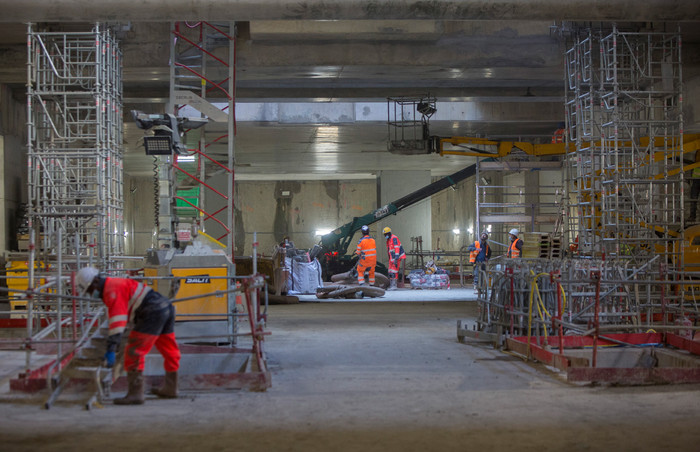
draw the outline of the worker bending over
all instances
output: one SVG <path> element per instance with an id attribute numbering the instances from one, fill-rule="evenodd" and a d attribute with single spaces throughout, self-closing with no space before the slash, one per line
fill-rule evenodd
<path id="1" fill-rule="evenodd" d="M 523 240 L 518 238 L 519 233 L 518 229 L 513 228 L 509 232 L 510 240 L 510 244 L 507 253 L 507 258 L 519 258 L 521 255 L 523 244 Z"/>
<path id="2" fill-rule="evenodd" d="M 115 362 L 116 352 L 127 325 L 133 325 L 126 346 L 124 367 L 127 371 L 128 391 L 125 397 L 115 399 L 114 403 L 120 405 L 144 404 L 144 381 L 143 374 L 145 357 L 154 345 L 164 358 L 165 378 L 162 388 L 153 388 L 151 392 L 162 398 L 177 398 L 178 372 L 181 354 L 174 335 L 175 309 L 170 300 L 147 286 L 132 279 L 102 276 L 96 268 L 84 267 L 76 274 L 76 285 L 80 295 L 87 293 L 95 298 L 100 298 L 107 307 L 109 319 L 109 329 L 105 359 L 107 367 L 112 367 Z"/>
<path id="3" fill-rule="evenodd" d="M 359 255 L 357 270 L 358 272 L 358 282 L 360 286 L 365 284 L 364 274 L 367 269 L 369 272 L 369 285 L 375 285 L 376 245 L 375 239 L 369 236 L 369 228 L 366 224 L 361 227 L 362 236 L 359 241 L 355 253 Z"/>
<path id="4" fill-rule="evenodd" d="M 397 236 L 393 234 L 390 227 L 385 227 L 383 230 L 384 237 L 386 238 L 386 243 L 389 262 L 388 272 L 389 272 L 390 285 L 388 290 L 396 290 L 397 288 L 398 277 L 401 259 L 402 260 L 406 259 L 406 255 L 400 241 Z"/>
<path id="5" fill-rule="evenodd" d="M 480 240 L 476 241 L 468 247 L 468 251 L 470 251 L 470 263 L 474 263 L 473 278 L 474 289 L 477 288 L 479 276 L 479 270 L 485 270 L 485 264 L 490 258 L 492 252 L 488 244 L 488 234 L 485 230 L 481 235 Z"/>

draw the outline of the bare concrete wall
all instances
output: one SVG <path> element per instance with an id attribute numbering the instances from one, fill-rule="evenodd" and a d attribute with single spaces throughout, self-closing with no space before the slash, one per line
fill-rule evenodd
<path id="1" fill-rule="evenodd" d="M 684 128 L 686 133 L 700 133 L 700 76 L 696 76 L 684 82 L 685 91 L 684 96 L 683 112 Z"/>
<path id="2" fill-rule="evenodd" d="M 252 253 L 253 232 L 257 232 L 260 252 L 269 255 L 274 247 L 287 234 L 298 248 L 310 248 L 320 240 L 315 230 L 335 228 L 369 212 L 376 208 L 377 188 L 375 180 L 332 181 L 241 181 L 236 183 L 235 197 L 236 239 L 236 255 L 248 255 Z M 433 248 L 455 251 L 474 240 L 478 232 L 468 233 L 468 229 L 476 229 L 475 192 L 475 178 L 472 177 L 456 185 L 454 190 L 448 188 L 423 202 L 427 215 L 418 207 L 420 214 L 430 216 L 430 235 Z M 152 246 L 153 222 L 153 179 L 125 177 L 125 207 L 126 227 L 128 231 L 127 254 L 141 255 Z M 385 262 L 381 229 L 387 225 L 400 234 L 402 225 L 414 207 L 410 208 L 371 226 L 372 235 L 378 240 L 380 262 Z M 523 185 L 526 177 L 521 173 L 514 173 L 504 178 L 496 174 L 489 174 L 489 182 L 493 184 Z M 492 240 L 505 242 L 507 229 L 518 225 L 493 225 Z M 216 211 L 226 202 L 217 196 L 207 196 L 208 211 Z M 224 234 L 224 229 L 210 220 L 207 224 L 207 232 L 217 239 Z M 226 180 L 224 175 L 210 180 L 214 187 L 225 192 Z M 547 171 L 547 180 L 539 183 L 555 184 L 562 176 Z M 407 251 L 411 249 L 410 233 L 400 236 Z M 413 190 L 404 187 L 399 196 Z M 221 221 L 225 221 L 225 213 L 217 216 Z M 456 228 L 460 230 L 459 235 L 452 232 Z M 357 234 L 351 243 L 360 238 Z"/>
<path id="3" fill-rule="evenodd" d="M 131 177 L 127 175 L 124 177 L 125 225 L 127 235 L 126 248 L 125 253 L 128 255 L 145 255 L 146 250 L 153 247 L 155 201 L 153 179 L 148 177 Z"/>
<path id="4" fill-rule="evenodd" d="M 275 245 L 287 234 L 298 248 L 310 248 L 321 239 L 315 235 L 315 230 L 335 228 L 376 209 L 377 189 L 375 180 L 344 180 L 295 182 L 289 181 L 267 182 L 240 181 L 236 183 L 235 197 L 236 223 L 236 255 L 250 255 L 252 251 L 253 232 L 257 232 L 261 253 L 270 254 Z M 457 250 L 465 236 L 455 237 L 452 231 L 455 224 L 464 225 L 474 222 L 474 178 L 459 184 L 455 190 L 446 190 L 423 203 L 432 225 L 432 243 L 436 243 L 439 237 L 440 249 Z M 125 223 L 128 234 L 126 253 L 130 255 L 143 255 L 147 249 L 152 247 L 154 201 L 152 178 L 136 177 L 125 176 Z M 415 207 L 411 207 L 395 216 L 390 217 L 371 226 L 371 232 L 378 242 L 380 262 L 385 260 L 381 229 L 387 224 L 400 234 L 401 225 Z M 207 196 L 208 211 L 215 211 L 222 207 L 225 201 L 217 196 Z M 207 224 L 207 233 L 218 239 L 224 234 L 223 228 L 210 220 Z M 210 182 L 218 190 L 225 190 L 225 176 L 213 178 Z M 410 250 L 410 233 L 402 238 L 405 249 Z M 224 222 L 226 215 L 222 213 L 216 217 Z M 353 245 L 359 238 L 357 234 L 352 241 Z M 421 216 L 425 214 L 418 205 Z M 403 190 L 399 196 L 407 194 Z"/>
<path id="5" fill-rule="evenodd" d="M 377 227 L 372 230 L 378 240 L 378 260 L 387 265 L 388 258 L 385 247 L 386 242 L 382 238 L 382 229 L 386 226 L 391 227 L 393 232 L 399 237 L 405 250 L 409 251 L 412 246 L 411 237 L 422 237 L 424 249 L 428 250 L 432 248 L 432 236 L 431 231 L 432 227 L 431 204 L 430 199 L 425 199 L 399 212 L 394 216 L 388 217 L 377 223 Z M 385 205 L 424 187 L 432 182 L 429 169 L 422 171 L 380 171 L 380 186 L 381 205 Z"/>
<path id="6" fill-rule="evenodd" d="M 3 193 L 1 201 L 2 205 L 0 233 L 4 242 L 0 242 L 0 250 L 17 250 L 16 229 L 18 220 L 17 215 L 20 204 L 27 201 L 26 109 L 23 103 L 12 97 L 10 89 L 4 85 L 0 85 L 0 134 L 3 138 L 3 167 L 2 175 Z"/>
<path id="7" fill-rule="evenodd" d="M 257 232 L 257 238 L 260 247 L 259 252 L 269 255 L 276 244 L 288 235 L 298 248 L 310 248 L 321 239 L 314 232 L 323 229 L 332 229 L 351 221 L 353 217 L 364 215 L 376 208 L 376 184 L 374 180 L 356 180 L 350 181 L 333 180 L 329 181 L 241 181 L 236 183 L 234 202 L 236 212 L 235 247 L 236 255 L 252 255 L 253 232 Z M 207 211 L 216 211 L 225 204 L 225 200 L 213 194 L 206 194 Z M 207 233 L 216 238 L 221 237 L 225 231 L 220 225 L 210 221 L 207 225 Z M 226 191 L 226 178 L 222 175 L 208 181 L 215 189 Z M 216 217 L 225 222 L 225 214 L 221 214 Z"/>
<path id="8" fill-rule="evenodd" d="M 473 241 L 475 236 L 467 232 L 469 228 L 474 228 L 476 223 L 475 196 L 475 178 L 471 177 L 457 184 L 454 189 L 447 189 L 433 196 L 431 200 L 432 230 L 432 239 L 435 249 L 457 251 L 460 247 Z M 459 234 L 454 233 L 454 229 L 459 229 Z"/>
<path id="9" fill-rule="evenodd" d="M 321 240 L 314 231 L 336 228 L 377 208 L 377 182 L 373 180 L 331 181 L 241 181 L 236 183 L 235 196 L 235 255 L 248 255 L 252 253 L 253 232 L 257 232 L 260 253 L 269 255 L 276 244 L 287 234 L 298 248 L 310 248 Z M 412 221 L 429 225 L 430 242 L 424 240 L 424 249 L 431 249 L 425 243 L 432 243 L 432 248 L 455 251 L 475 240 L 478 234 L 476 227 L 476 202 L 475 177 L 456 184 L 455 189 L 447 189 L 418 204 L 371 226 L 371 233 L 377 239 L 380 262 L 386 263 L 381 228 L 389 225 L 400 237 L 407 252 L 412 248 L 410 226 Z M 152 245 L 154 218 L 153 183 L 151 178 L 135 178 L 126 176 L 125 181 L 125 222 L 128 233 L 126 254 L 143 255 Z M 562 174 L 552 171 L 542 172 L 499 174 L 494 172 L 488 173 L 488 182 L 493 185 L 531 187 L 561 184 Z M 514 226 L 529 232 L 532 228 L 531 224 L 492 224 L 492 241 L 507 243 L 507 231 Z M 207 211 L 215 211 L 224 206 L 225 200 L 215 195 L 207 196 Z M 223 228 L 210 220 L 206 225 L 208 233 L 217 239 L 225 234 Z M 528 193 L 528 202 L 552 202 L 552 196 L 538 193 Z M 210 180 L 215 189 L 226 192 L 224 175 Z M 513 193 L 498 202 L 522 202 L 519 195 Z M 414 190 L 403 186 L 398 198 Z M 536 230 L 547 231 L 551 229 L 538 224 Z M 225 212 L 216 217 L 225 222 Z M 494 243 L 494 252 L 499 253 L 500 247 Z M 351 246 L 360 238 L 357 234 L 353 239 Z M 489 225 L 482 223 L 482 229 Z"/>

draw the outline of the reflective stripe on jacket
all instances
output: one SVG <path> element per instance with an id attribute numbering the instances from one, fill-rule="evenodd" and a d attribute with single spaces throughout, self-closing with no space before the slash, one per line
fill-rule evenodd
<path id="1" fill-rule="evenodd" d="M 108 310 L 109 320 L 109 335 L 120 333 L 124 331 L 128 323 L 133 321 L 134 313 L 142 303 L 144 298 L 152 289 L 146 285 L 130 279 L 124 278 L 106 278 L 102 295 L 102 299 Z"/>
<path id="2" fill-rule="evenodd" d="M 474 244 L 475 250 L 470 252 L 469 262 L 471 263 L 475 263 L 476 259 L 476 258 L 481 251 L 480 241 L 475 241 Z"/>
<path id="3" fill-rule="evenodd" d="M 364 265 L 376 265 L 376 242 L 372 237 L 368 236 L 363 236 L 359 241 L 357 247 L 357 251 L 360 256 L 360 262 L 364 263 Z"/>
<path id="4" fill-rule="evenodd" d="M 507 257 L 512 258 L 519 258 L 520 256 L 520 251 L 517 247 L 518 242 L 523 243 L 522 242 L 521 239 L 515 239 L 511 244 L 508 250 Z"/>
<path id="5" fill-rule="evenodd" d="M 473 246 L 475 249 L 474 251 L 470 251 L 470 258 L 469 263 L 475 263 L 479 259 L 479 255 L 483 252 L 483 257 L 480 261 L 487 261 L 490 259 L 491 251 L 487 241 L 483 248 L 481 246 L 481 241 L 475 241 Z"/>
<path id="6" fill-rule="evenodd" d="M 388 254 L 390 260 L 402 259 L 406 259 L 405 251 L 402 246 L 400 241 L 396 235 L 392 234 L 386 242 Z"/>

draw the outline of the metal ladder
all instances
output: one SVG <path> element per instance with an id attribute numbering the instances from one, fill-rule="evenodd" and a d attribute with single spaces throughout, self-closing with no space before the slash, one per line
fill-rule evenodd
<path id="1" fill-rule="evenodd" d="M 122 342 L 119 347 L 114 368 L 107 368 L 103 366 L 103 357 L 106 346 L 108 329 L 105 323 L 96 331 L 84 345 L 76 350 L 75 354 L 68 364 L 52 380 L 53 390 L 44 403 L 44 408 L 49 409 L 65 389 L 74 385 L 85 385 L 84 392 L 86 396 L 81 402 L 87 411 L 94 406 L 100 407 L 105 399 L 109 397 L 111 384 L 118 378 L 121 372 L 124 351 L 128 334 L 122 334 Z"/>

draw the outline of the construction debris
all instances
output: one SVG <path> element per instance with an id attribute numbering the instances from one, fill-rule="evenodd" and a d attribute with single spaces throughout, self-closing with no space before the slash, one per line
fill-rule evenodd
<path id="1" fill-rule="evenodd" d="M 338 284 L 347 285 L 357 284 L 357 273 L 355 267 L 351 270 L 343 273 L 341 273 L 331 276 L 331 281 Z M 375 275 L 375 282 L 374 286 L 384 289 L 388 288 L 390 283 L 388 277 L 380 273 L 376 272 Z"/>
<path id="2" fill-rule="evenodd" d="M 316 294 L 317 298 L 322 299 L 335 298 L 356 299 L 360 299 L 364 297 L 375 298 L 384 296 L 385 290 L 379 287 L 362 285 L 364 286 L 354 285 L 355 286 L 340 285 L 329 285 L 331 286 L 320 287 L 317 289 Z"/>

